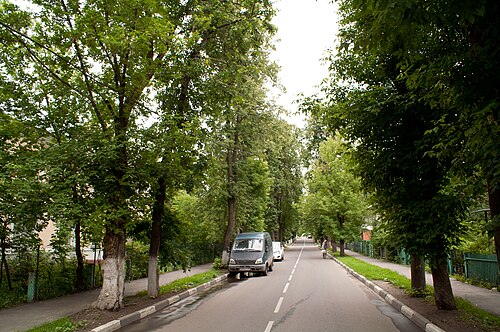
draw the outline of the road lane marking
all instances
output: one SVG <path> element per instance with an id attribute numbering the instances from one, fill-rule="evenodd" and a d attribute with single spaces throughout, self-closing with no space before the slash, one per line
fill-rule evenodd
<path id="1" fill-rule="evenodd" d="M 295 272 L 295 268 L 294 268 L 291 273 L 292 276 Z"/>
<path id="2" fill-rule="evenodd" d="M 279 301 L 278 302 L 274 311 L 274 313 L 278 313 L 282 304 L 282 303 L 284 299 L 284 297 L 280 297 Z"/>
<path id="3" fill-rule="evenodd" d="M 270 332 L 274 323 L 274 321 L 269 321 L 267 326 L 264 332 Z"/>
<path id="4" fill-rule="evenodd" d="M 290 275 L 289 279 L 287 280 L 290 281 L 291 281 L 293 277 L 293 275 Z"/>
<path id="5" fill-rule="evenodd" d="M 283 291 L 283 293 L 286 293 L 290 283 L 288 282 L 287 282 Z"/>

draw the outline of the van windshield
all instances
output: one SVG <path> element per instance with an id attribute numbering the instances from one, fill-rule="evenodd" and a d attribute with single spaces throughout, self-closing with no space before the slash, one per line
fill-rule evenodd
<path id="1" fill-rule="evenodd" d="M 236 240 L 233 246 L 233 250 L 238 251 L 262 251 L 263 245 L 263 239 L 259 239 L 252 238 L 248 239 L 240 239 Z"/>

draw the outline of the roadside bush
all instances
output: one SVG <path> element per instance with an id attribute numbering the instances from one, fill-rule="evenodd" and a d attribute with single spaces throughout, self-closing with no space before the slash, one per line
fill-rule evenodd
<path id="1" fill-rule="evenodd" d="M 147 277 L 148 272 L 149 250 L 149 246 L 138 242 L 132 242 L 126 244 L 126 280 L 133 280 L 142 278 Z"/>
<path id="2" fill-rule="evenodd" d="M 221 270 L 225 268 L 225 267 L 222 263 L 222 259 L 220 257 L 216 257 L 214 260 L 213 265 L 213 269 L 217 270 Z"/>
<path id="3" fill-rule="evenodd" d="M 4 273 L 0 286 L 0 308 L 7 308 L 27 301 L 28 286 L 30 273 L 36 273 L 37 267 L 38 266 L 38 300 L 44 300 L 76 292 L 75 282 L 76 278 L 76 259 L 56 260 L 51 253 L 40 250 L 38 265 L 37 263 L 37 252 L 26 252 L 8 258 L 12 285 L 12 290 L 8 289 L 6 277 Z"/>

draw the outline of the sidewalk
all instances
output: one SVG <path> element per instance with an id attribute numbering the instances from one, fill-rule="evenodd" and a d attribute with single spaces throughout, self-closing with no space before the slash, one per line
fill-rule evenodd
<path id="1" fill-rule="evenodd" d="M 496 290 L 490 290 L 475 286 L 463 283 L 452 278 L 450 278 L 454 296 L 464 298 L 479 308 L 500 317 L 500 293 Z M 353 251 L 346 250 L 346 254 L 373 265 L 379 266 L 399 273 L 410 279 L 411 277 L 410 270 L 410 266 L 403 265 L 368 257 Z M 426 281 L 428 285 L 433 285 L 432 275 L 426 272 Z"/>
<path id="2" fill-rule="evenodd" d="M 68 316 L 80 311 L 90 306 L 98 297 L 100 289 L 97 289 L 39 302 L 19 305 L 8 309 L 0 310 L 0 332 L 25 331 L 36 326 Z M 212 263 L 193 267 L 185 273 L 181 270 L 167 273 L 160 275 L 160 285 L 164 285 L 185 277 L 208 271 L 212 268 Z M 144 278 L 125 283 L 125 297 L 137 294 L 140 291 L 147 290 L 147 278 Z"/>

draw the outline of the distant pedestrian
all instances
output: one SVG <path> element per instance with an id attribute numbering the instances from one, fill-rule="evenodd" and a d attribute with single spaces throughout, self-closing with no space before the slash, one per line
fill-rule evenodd
<path id="1" fill-rule="evenodd" d="M 326 252 L 327 246 L 327 241 L 328 240 L 324 239 L 321 246 L 322 250 L 321 251 L 324 259 L 325 257 L 326 259 L 326 255 L 327 251 Z"/>

